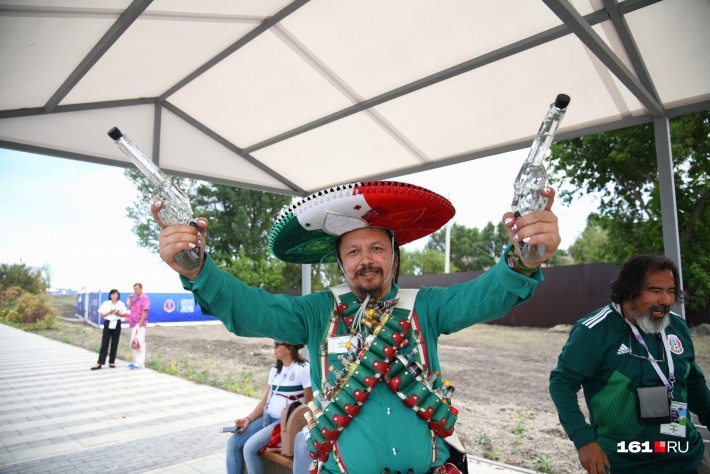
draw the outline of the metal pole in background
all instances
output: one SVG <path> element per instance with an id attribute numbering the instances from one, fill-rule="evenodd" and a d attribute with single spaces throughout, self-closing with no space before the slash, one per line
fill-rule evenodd
<path id="1" fill-rule="evenodd" d="M 676 263 L 682 284 L 682 270 L 678 228 L 678 220 L 677 213 L 671 144 L 669 122 L 666 116 L 654 119 L 654 128 L 658 170 L 659 187 L 661 202 L 662 225 L 665 255 Z M 676 303 L 676 312 L 685 320 L 685 306 L 681 303 Z"/>
<path id="2" fill-rule="evenodd" d="M 450 247 L 451 229 L 451 225 L 447 224 L 445 228 L 445 266 L 444 273 L 446 274 L 450 273 Z"/>
<path id="3" fill-rule="evenodd" d="M 302 264 L 302 295 L 306 295 L 311 293 L 311 264 Z"/>
<path id="4" fill-rule="evenodd" d="M 451 224 L 450 222 L 446 224 L 445 231 L 445 266 L 444 273 L 446 274 L 450 273 L 450 248 L 451 228 Z M 450 201 L 450 192 L 448 198 Z"/>

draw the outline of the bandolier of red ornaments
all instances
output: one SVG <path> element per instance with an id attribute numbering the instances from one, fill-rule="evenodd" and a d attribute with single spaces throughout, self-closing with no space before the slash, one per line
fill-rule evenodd
<path id="1" fill-rule="evenodd" d="M 324 381 L 323 386 L 325 394 L 315 391 L 314 396 L 318 403 L 310 402 L 309 407 L 312 413 L 306 413 L 310 435 L 307 442 L 312 459 L 325 462 L 333 449 L 335 441 L 358 413 L 377 383 L 382 379 L 392 391 L 427 424 L 430 430 L 443 439 L 452 435 L 459 410 L 451 405 L 451 397 L 455 388 L 445 379 L 438 389 L 434 389 L 434 382 L 439 376 L 439 371 L 434 371 L 428 376 L 419 360 L 419 351 L 416 345 L 407 352 L 402 351 L 410 344 L 407 335 L 411 328 L 411 311 L 394 307 L 398 299 L 382 302 L 365 310 L 358 325 L 355 316 L 359 309 L 359 305 L 354 295 L 350 293 L 341 297 L 342 302 L 334 311 L 333 318 L 342 318 L 352 337 L 346 345 L 348 349 L 347 355 L 338 355 L 338 361 L 344 366 L 339 370 L 332 364 L 328 370 L 336 376 L 334 382 Z M 364 338 L 360 331 L 362 326 L 366 328 Z M 315 472 L 316 465 L 315 461 L 311 472 Z M 414 338 L 422 336 L 414 332 Z"/>

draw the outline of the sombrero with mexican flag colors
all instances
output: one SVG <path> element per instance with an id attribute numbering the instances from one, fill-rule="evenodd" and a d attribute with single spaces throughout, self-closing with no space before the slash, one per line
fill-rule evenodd
<path id="1" fill-rule="evenodd" d="M 334 243 L 340 235 L 353 230 L 366 227 L 380 227 L 392 230 L 400 246 L 436 232 L 454 216 L 455 210 L 449 200 L 427 189 L 407 183 L 391 181 L 368 181 L 342 185 L 326 189 L 313 194 L 290 206 L 279 215 L 270 233 L 269 246 L 273 255 L 283 261 L 291 263 L 329 263 L 336 262 Z"/>

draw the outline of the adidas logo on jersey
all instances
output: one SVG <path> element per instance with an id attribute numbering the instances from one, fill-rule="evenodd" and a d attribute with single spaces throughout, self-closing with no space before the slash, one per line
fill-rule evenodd
<path id="1" fill-rule="evenodd" d="M 622 343 L 617 352 L 617 356 L 618 355 L 626 354 L 630 352 L 629 348 L 624 344 Z"/>

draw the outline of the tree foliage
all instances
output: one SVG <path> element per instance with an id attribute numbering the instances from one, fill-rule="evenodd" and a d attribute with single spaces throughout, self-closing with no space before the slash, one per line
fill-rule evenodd
<path id="1" fill-rule="evenodd" d="M 12 287 L 18 287 L 21 291 L 36 294 L 44 293 L 48 286 L 47 282 L 39 270 L 34 270 L 22 263 L 20 264 L 0 264 L 0 289 L 8 289 Z"/>
<path id="2" fill-rule="evenodd" d="M 336 263 L 328 263 L 326 264 L 312 264 L 311 290 L 315 292 L 343 283 L 343 279 L 338 266 Z"/>
<path id="3" fill-rule="evenodd" d="M 477 271 L 493 266 L 509 243 L 507 231 L 503 223 L 496 225 L 490 222 L 481 230 L 474 228 L 470 228 L 454 223 L 451 229 L 450 244 L 450 252 L 452 265 L 459 271 L 464 272 Z M 425 249 L 439 253 L 443 257 L 445 250 L 445 229 L 442 229 L 432 235 L 426 245 Z"/>
<path id="4" fill-rule="evenodd" d="M 570 265 L 574 263 L 572 259 L 566 250 L 558 248 L 544 265 L 547 266 L 563 266 Z"/>
<path id="5" fill-rule="evenodd" d="M 0 311 L 0 320 L 18 326 L 25 327 L 28 329 L 37 328 L 35 329 L 49 328 L 53 327 L 55 323 L 55 317 L 59 314 L 59 310 L 53 307 L 49 301 L 48 296 L 44 293 L 36 294 L 32 294 L 28 292 L 22 292 L 15 301 L 12 309 L 7 308 Z"/>
<path id="6" fill-rule="evenodd" d="M 50 304 L 46 292 L 48 283 L 40 270 L 34 270 L 22 264 L 0 264 L 0 321 L 9 324 L 22 327 L 27 329 L 52 327 L 57 312 Z"/>
<path id="7" fill-rule="evenodd" d="M 152 200 L 153 191 L 155 187 L 142 173 L 134 169 L 126 169 L 123 174 L 136 186 L 139 196 L 130 207 L 126 208 L 127 216 L 135 222 L 132 230 L 138 239 L 138 245 L 158 253 L 158 237 L 160 229 L 153 220 L 150 211 L 150 204 Z M 191 200 L 194 199 L 195 193 L 196 181 L 184 178 L 172 177 L 173 183 L 187 195 Z M 197 214 L 202 215 L 198 209 Z"/>
<path id="8" fill-rule="evenodd" d="M 252 259 L 269 259 L 268 241 L 269 233 L 277 216 L 291 201 L 291 197 L 280 195 L 221 185 L 202 185 L 197 187 L 193 206 L 209 216 L 210 221 L 209 225 L 211 254 L 216 261 L 229 261 L 236 255 L 244 255 Z"/>
<path id="9" fill-rule="evenodd" d="M 400 248 L 400 275 L 412 275 L 435 274 L 444 273 L 445 267 L 445 254 L 441 252 L 429 249 L 417 250 L 408 250 L 405 248 Z M 450 268 L 451 272 L 459 271 L 453 263 Z"/>
<path id="10" fill-rule="evenodd" d="M 278 213 L 292 201 L 290 197 L 172 177 L 174 183 L 187 194 L 196 213 L 209 219 L 207 250 L 219 267 L 231 273 L 248 285 L 271 290 L 301 289 L 301 266 L 282 262 L 272 256 L 268 248 L 268 235 Z M 451 271 L 478 271 L 494 265 L 509 242 L 506 227 L 501 223 L 496 225 L 490 222 L 482 230 L 454 224 L 451 231 Z M 128 216 L 134 221 L 133 232 L 137 235 L 139 245 L 157 252 L 159 228 L 153 221 L 148 208 L 154 186 L 138 171 L 128 170 L 124 173 L 138 187 L 139 197 L 127 210 Z M 431 236 L 424 250 L 401 249 L 400 262 L 400 275 L 411 275 L 443 273 L 445 266 L 445 228 Z M 337 264 L 313 264 L 311 275 L 311 287 L 314 292 L 343 282 Z"/>
<path id="11" fill-rule="evenodd" d="M 592 214 L 588 217 L 587 226 L 581 234 L 569 248 L 569 253 L 573 258 L 575 263 L 580 264 L 613 261 L 613 257 L 608 250 L 608 232 L 599 224 L 599 216 L 596 214 Z"/>
<path id="12" fill-rule="evenodd" d="M 585 193 L 597 194 L 601 198 L 596 225 L 608 235 L 603 249 L 617 264 L 634 254 L 649 252 L 664 253 L 654 127 L 651 122 L 633 127 L 565 141 L 552 146 L 551 169 L 556 177 L 564 176 L 571 187 L 559 193 L 566 203 Z M 689 293 L 691 307 L 703 306 L 710 297 L 710 254 L 704 248 L 704 238 L 710 230 L 710 213 L 707 208 L 710 195 L 710 110 L 679 117 L 670 120 L 675 190 L 678 212 L 679 233 L 685 288 Z"/>
<path id="13" fill-rule="evenodd" d="M 247 284 L 266 289 L 291 289 L 300 288 L 301 277 L 300 266 L 281 262 L 272 256 L 268 247 L 268 238 L 271 227 L 279 212 L 291 202 L 291 197 L 174 177 L 173 181 L 189 198 L 196 215 L 205 217 L 210 221 L 206 245 L 211 257 L 219 267 L 231 273 Z M 154 186 L 137 170 L 126 170 L 125 174 L 137 187 L 140 196 L 127 210 L 127 214 L 134 222 L 133 232 L 137 235 L 139 245 L 157 252 L 159 228 L 153 220 L 149 209 Z"/>

